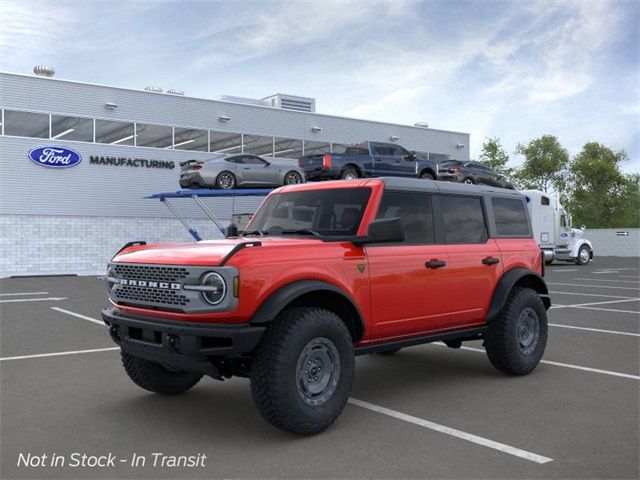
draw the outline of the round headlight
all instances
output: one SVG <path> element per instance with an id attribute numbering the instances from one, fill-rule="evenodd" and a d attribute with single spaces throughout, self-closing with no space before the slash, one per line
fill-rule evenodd
<path id="1" fill-rule="evenodd" d="M 217 305 L 222 301 L 226 293 L 226 285 L 222 276 L 215 272 L 208 272 L 202 279 L 202 286 L 208 287 L 207 290 L 202 292 L 204 298 L 210 305 Z"/>

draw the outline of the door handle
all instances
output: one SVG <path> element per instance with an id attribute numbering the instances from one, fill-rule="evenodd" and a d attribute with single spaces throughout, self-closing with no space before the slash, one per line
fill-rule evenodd
<path id="1" fill-rule="evenodd" d="M 483 264 L 489 266 L 496 264 L 497 264 L 500 262 L 499 258 L 493 257 L 487 257 L 482 260 L 482 262 Z"/>
<path id="2" fill-rule="evenodd" d="M 431 269 L 436 269 L 441 268 L 446 266 L 446 262 L 445 261 L 435 260 L 431 260 L 425 263 L 425 267 Z"/>

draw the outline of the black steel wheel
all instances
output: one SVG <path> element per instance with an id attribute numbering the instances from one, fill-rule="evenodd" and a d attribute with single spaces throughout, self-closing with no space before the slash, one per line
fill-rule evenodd
<path id="1" fill-rule="evenodd" d="M 335 313 L 317 307 L 296 307 L 280 313 L 268 327 L 256 350 L 252 362 L 250 375 L 252 396 L 259 412 L 271 424 L 283 430 L 296 434 L 309 435 L 321 432 L 330 426 L 344 409 L 351 389 L 354 375 L 354 354 L 353 341 L 345 324 Z"/>
<path id="2" fill-rule="evenodd" d="M 217 188 L 226 190 L 235 188 L 236 183 L 236 179 L 232 172 L 227 171 L 223 171 L 217 176 L 216 180 L 216 184 Z"/>
<path id="3" fill-rule="evenodd" d="M 299 172 L 295 171 L 290 171 L 285 175 L 284 180 L 284 185 L 290 185 L 303 183 L 303 181 L 302 177 Z"/>
<path id="4" fill-rule="evenodd" d="M 499 370 L 509 374 L 518 375 L 523 375 L 532 371 L 539 363 L 546 347 L 547 339 L 547 317 L 544 305 L 537 292 L 528 288 L 515 287 L 499 315 L 489 323 L 489 327 L 485 335 L 485 348 L 490 361 Z"/>

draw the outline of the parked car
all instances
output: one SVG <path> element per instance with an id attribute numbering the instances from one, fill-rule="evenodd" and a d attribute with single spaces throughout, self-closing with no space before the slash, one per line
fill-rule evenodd
<path id="1" fill-rule="evenodd" d="M 316 180 L 345 179 L 350 180 L 367 177 L 394 176 L 430 179 L 436 179 L 438 171 L 437 163 L 408 151 L 400 145 L 380 142 L 365 142 L 347 147 L 344 154 L 328 153 L 305 156 L 299 160 L 300 167 L 304 170 L 307 180 L 312 181 Z"/>
<path id="2" fill-rule="evenodd" d="M 457 160 L 445 160 L 439 164 L 438 180 L 451 181 L 469 184 L 483 184 L 503 188 L 516 189 L 504 176 L 485 166 L 480 163 L 471 161 L 465 162 Z"/>
<path id="3" fill-rule="evenodd" d="M 268 422 L 286 431 L 307 435 L 321 432 L 335 421 L 348 401 L 354 377 L 354 356 L 371 353 L 394 354 L 404 347 L 437 341 L 458 349 L 464 341 L 483 340 L 488 358 L 497 369 L 511 375 L 526 375 L 539 364 L 547 341 L 547 310 L 550 306 L 541 251 L 534 241 L 524 195 L 507 190 L 414 179 L 383 178 L 286 186 L 270 193 L 253 217 L 242 237 L 187 244 L 126 244 L 109 263 L 106 278 L 111 305 L 101 313 L 112 339 L 121 347 L 124 369 L 133 382 L 146 390 L 168 395 L 180 394 L 195 386 L 204 374 L 220 380 L 234 376 L 248 377 L 255 406 Z M 406 362 L 419 361 L 421 356 L 409 356 Z M 378 379 L 388 385 L 393 377 Z"/>
<path id="4" fill-rule="evenodd" d="M 191 160 L 180 163 L 181 170 L 180 181 L 181 188 L 207 188 L 230 189 L 238 187 L 276 187 L 287 185 L 303 183 L 305 179 L 303 170 L 299 167 L 294 159 L 267 157 L 245 154 L 237 155 L 224 155 L 208 160 Z"/>

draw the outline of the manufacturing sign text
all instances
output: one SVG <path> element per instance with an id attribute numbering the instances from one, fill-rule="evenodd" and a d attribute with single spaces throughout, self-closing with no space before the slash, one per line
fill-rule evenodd
<path id="1" fill-rule="evenodd" d="M 171 169 L 175 168 L 175 163 L 172 161 L 151 160 L 138 158 L 118 157 L 108 156 L 98 156 L 90 155 L 90 164 L 134 167 L 166 169 Z"/>
<path id="2" fill-rule="evenodd" d="M 77 152 L 68 148 L 53 146 L 47 146 L 45 147 L 39 147 L 31 150 L 28 154 L 30 160 L 39 165 L 52 168 L 67 168 L 72 167 L 78 164 L 82 161 L 82 156 Z"/>

